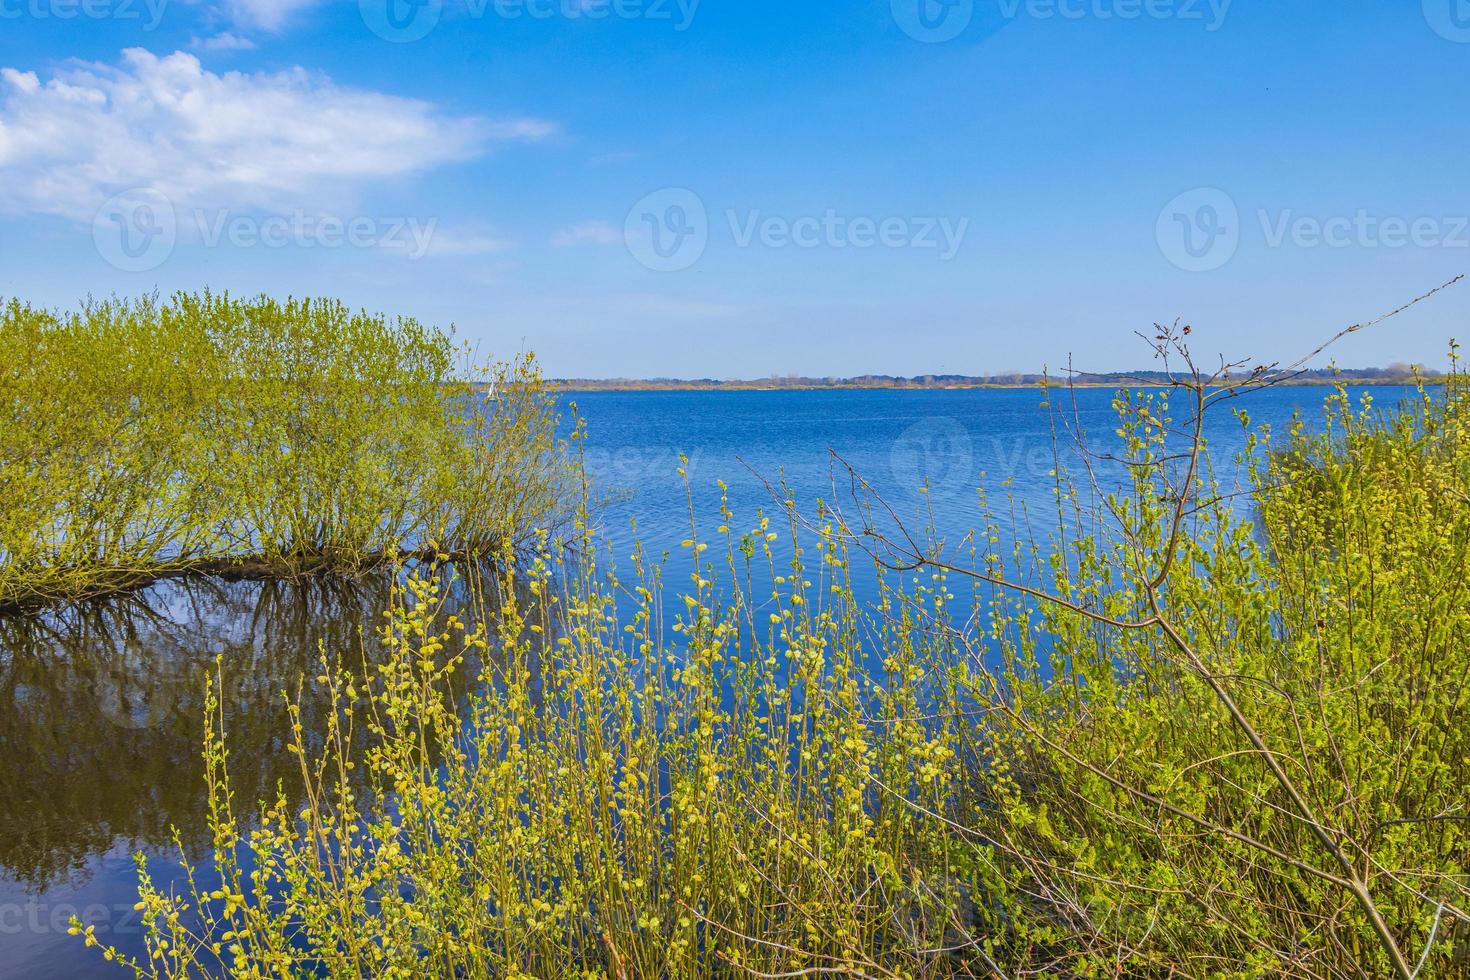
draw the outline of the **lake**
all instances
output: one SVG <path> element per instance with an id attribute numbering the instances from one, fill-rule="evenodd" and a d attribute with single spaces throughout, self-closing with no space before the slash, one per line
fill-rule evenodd
<path id="1" fill-rule="evenodd" d="M 66 933 L 68 918 L 77 914 L 127 953 L 141 951 L 132 852 L 155 854 L 154 875 L 167 870 L 174 827 L 187 847 L 206 839 L 200 753 L 203 674 L 222 656 L 232 772 L 242 800 L 269 792 L 296 764 L 284 750 L 282 693 L 314 669 L 318 650 L 357 650 L 390 595 L 387 575 L 356 582 L 165 582 L 136 595 L 0 624 L 0 977 L 74 977 L 106 972 L 101 958 Z M 907 522 L 932 522 L 946 537 L 962 535 L 975 521 L 977 489 L 984 486 L 994 504 L 1008 491 L 1031 508 L 1050 506 L 1055 455 L 1076 459 L 1036 390 L 967 391 L 593 392 L 566 394 L 587 426 L 586 463 L 598 496 L 597 530 L 614 555 L 625 555 L 636 536 L 653 552 L 672 551 L 690 534 L 691 507 L 706 539 L 717 526 L 722 479 L 737 530 L 753 527 L 761 510 L 776 515 L 771 486 L 785 482 L 804 510 L 848 496 L 849 478 L 828 451 L 838 452 Z M 1298 410 L 1314 421 L 1327 388 L 1282 386 L 1231 403 L 1281 433 Z M 1107 448 L 1116 425 L 1111 390 L 1085 389 L 1058 398 L 1068 420 L 1088 432 L 1093 448 Z M 1235 479 L 1226 466 L 1244 441 L 1240 424 L 1224 409 L 1210 421 L 1206 432 L 1223 482 Z M 1372 397 L 1387 407 L 1411 393 L 1405 388 L 1375 388 Z M 1116 479 L 1116 468 L 1101 466 L 1102 480 Z"/>

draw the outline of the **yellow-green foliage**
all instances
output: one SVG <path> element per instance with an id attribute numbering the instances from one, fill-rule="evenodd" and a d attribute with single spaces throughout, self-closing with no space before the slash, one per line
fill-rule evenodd
<path id="1" fill-rule="evenodd" d="M 560 480 L 553 406 L 529 357 L 490 369 L 495 394 L 481 406 L 460 371 L 450 336 L 407 319 L 389 320 L 323 300 L 241 300 L 205 293 L 158 300 L 100 302 L 66 315 L 10 301 L 0 317 L 0 478 L 0 607 L 33 604 L 141 582 L 173 569 L 218 570 L 252 562 L 262 568 L 353 567 L 430 544 L 451 551 L 481 551 L 527 535 L 555 509 Z"/>
<path id="2" fill-rule="evenodd" d="M 742 523 L 726 511 L 712 534 L 692 523 L 680 562 L 682 614 L 668 631 L 660 620 L 662 570 L 636 553 L 628 570 L 594 567 L 590 543 L 496 573 L 478 623 L 440 613 L 436 573 L 415 577 L 384 619 L 385 663 L 369 671 L 347 656 L 326 660 L 310 688 L 333 705 L 325 731 L 308 731 L 290 714 L 301 779 L 274 798 L 238 808 L 229 791 L 227 734 L 212 726 L 205 758 L 220 880 L 197 878 L 188 894 L 163 894 L 140 867 L 149 956 L 131 966 L 142 976 L 1025 976 L 1452 976 L 1461 971 L 1470 841 L 1466 810 L 1467 548 L 1466 395 L 1456 383 L 1385 420 L 1335 399 L 1326 435 L 1291 434 L 1279 453 L 1252 437 L 1259 518 L 1217 486 L 1206 456 L 1171 451 L 1163 395 L 1119 395 L 1131 487 L 1097 502 L 1115 529 L 1100 535 L 1086 496 L 1059 477 L 1055 551 L 991 523 L 956 554 L 878 527 L 879 507 Z M 877 601 L 858 603 L 849 576 L 864 551 L 880 558 Z M 467 656 L 486 663 L 466 716 L 449 678 Z M 345 749 L 366 730 L 366 756 Z"/>
<path id="3" fill-rule="evenodd" d="M 1446 390 L 1421 390 L 1419 401 L 1383 417 L 1366 398 L 1356 411 L 1343 390 L 1330 399 L 1315 435 L 1299 422 L 1276 452 L 1252 438 L 1257 525 L 1208 477 L 1190 498 L 1173 562 L 1167 546 L 1182 481 L 1163 484 L 1151 466 L 1138 466 L 1132 494 L 1113 501 L 1124 533 L 1108 546 L 1086 539 L 1052 562 L 1055 592 L 1126 625 L 1115 626 L 1052 604 L 1034 615 L 1006 596 L 993 599 L 1008 628 L 1034 621 L 1037 628 L 1002 631 L 1003 667 L 976 685 L 993 714 L 983 728 L 992 780 L 988 802 L 970 826 L 995 840 L 1009 907 L 1043 911 L 1016 921 L 1017 941 L 1052 954 L 1081 974 L 1340 977 L 1464 975 L 1470 889 L 1470 726 L 1465 723 L 1470 675 L 1470 600 L 1465 585 L 1470 531 L 1470 393 L 1457 375 Z M 1129 459 L 1139 464 L 1166 456 L 1160 401 L 1123 398 Z M 1371 922 L 1375 908 L 1392 943 Z"/>

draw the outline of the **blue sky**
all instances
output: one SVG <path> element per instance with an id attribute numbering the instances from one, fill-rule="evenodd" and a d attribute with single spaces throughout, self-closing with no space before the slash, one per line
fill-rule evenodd
<path id="1" fill-rule="evenodd" d="M 1193 323 L 1201 354 L 1267 360 L 1294 358 L 1342 326 L 1384 311 L 1470 268 L 1470 134 L 1460 109 L 1470 88 L 1470 1 L 1238 0 L 863 0 L 820 3 L 706 0 L 232 0 L 0 0 L 0 293 L 63 306 L 90 295 L 204 287 L 250 293 L 338 295 L 349 303 L 451 325 L 486 356 L 531 347 L 554 376 L 986 373 L 1074 363 L 1099 370 L 1148 365 L 1148 351 L 1132 332 L 1177 315 Z M 1470 283 L 1338 348 L 1343 365 L 1418 359 L 1440 367 L 1449 338 L 1469 335 Z"/>

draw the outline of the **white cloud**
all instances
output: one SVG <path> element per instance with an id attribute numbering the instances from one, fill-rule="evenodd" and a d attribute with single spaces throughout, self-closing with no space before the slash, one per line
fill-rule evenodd
<path id="1" fill-rule="evenodd" d="M 201 50 L 210 51 L 241 51 L 252 50 L 256 47 L 255 43 L 248 38 L 229 32 L 222 32 L 213 36 L 202 38 L 195 37 L 191 42 L 191 47 Z"/>
<path id="2" fill-rule="evenodd" d="M 33 95 L 40 89 L 39 77 L 33 72 L 21 72 L 11 68 L 0 68 L 0 79 L 17 90 L 24 95 Z"/>
<path id="3" fill-rule="evenodd" d="M 567 247 L 586 244 L 605 246 L 619 245 L 624 242 L 623 233 L 605 221 L 595 220 L 580 223 L 570 228 L 557 232 L 552 239 L 552 245 L 559 247 Z"/>
<path id="4" fill-rule="evenodd" d="M 427 102 L 338 86 L 325 76 L 298 68 L 276 73 L 208 72 L 194 56 L 180 51 L 162 58 L 140 49 L 128 49 L 117 67 L 85 63 L 72 64 L 44 83 L 33 73 L 0 68 L 0 212 L 52 214 L 89 222 L 100 203 L 119 191 L 141 187 L 163 194 L 177 207 L 281 209 L 300 206 L 324 210 L 351 204 L 355 192 L 371 181 L 407 175 L 478 155 L 494 142 L 539 140 L 556 132 L 552 123 L 529 119 L 499 121 L 447 116 Z"/>
<path id="5" fill-rule="evenodd" d="M 287 20 L 299 10 L 319 4 L 319 0 L 227 0 L 223 5 L 236 23 L 245 26 L 257 27 L 269 31 L 276 31 L 282 28 Z"/>
<path id="6" fill-rule="evenodd" d="M 559 131 L 555 124 L 544 120 L 521 118 L 522 119 L 502 120 L 488 124 L 485 128 L 486 134 L 489 138 L 506 141 L 538 141 L 554 135 Z"/>

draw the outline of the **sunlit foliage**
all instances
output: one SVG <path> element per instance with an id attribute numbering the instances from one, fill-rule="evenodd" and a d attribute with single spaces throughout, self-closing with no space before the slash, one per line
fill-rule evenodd
<path id="1" fill-rule="evenodd" d="M 96 302 L 70 314 L 38 309 L 13 300 L 0 311 L 0 609 L 24 607 L 141 585 L 162 575 L 183 572 L 278 574 L 369 565 L 418 549 L 474 554 L 523 541 L 554 516 L 565 471 L 556 448 L 554 406 L 530 357 L 491 366 L 482 376 L 468 367 L 449 335 L 414 321 L 353 312 L 334 301 L 241 299 L 208 294 Z"/>
<path id="2" fill-rule="evenodd" d="M 681 557 L 665 566 L 636 553 L 625 568 L 598 558 L 587 528 L 526 564 L 503 563 L 476 622 L 440 610 L 445 585 L 431 571 L 413 579 L 384 616 L 379 667 L 325 654 L 312 685 L 334 705 L 322 734 L 287 721 L 300 772 L 289 793 L 257 802 L 231 796 L 229 735 L 212 723 L 204 752 L 216 867 L 181 895 L 161 892 L 139 858 L 149 955 L 130 965 L 142 976 L 1069 976 L 1450 977 L 1465 969 L 1470 727 L 1464 724 L 1470 633 L 1467 396 L 1459 376 L 1388 415 L 1336 394 L 1320 427 L 1252 434 L 1237 482 L 1220 478 L 1192 423 L 1211 391 L 1187 387 L 1180 422 L 1164 392 L 1120 392 L 1116 456 L 1130 479 L 1117 491 L 1056 475 L 1056 514 L 1030 534 L 991 515 L 959 548 L 897 527 L 866 485 L 808 515 L 776 503 L 777 520 L 724 512 L 692 523 Z M 466 718 L 449 676 L 479 653 L 485 665 Z M 877 563 L 877 600 L 858 602 L 851 577 L 864 561 Z M 681 613 L 668 630 L 660 620 L 665 574 L 676 574 Z M 367 752 L 347 749 L 365 731 Z"/>

